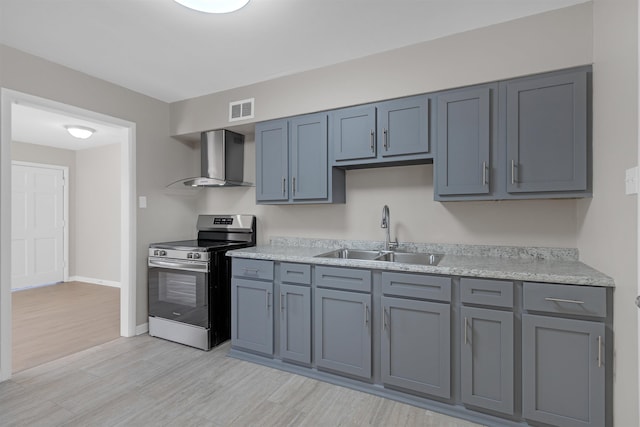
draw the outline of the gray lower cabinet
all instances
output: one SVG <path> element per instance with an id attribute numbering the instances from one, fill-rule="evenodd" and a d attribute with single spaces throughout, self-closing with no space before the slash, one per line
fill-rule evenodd
<path id="1" fill-rule="evenodd" d="M 273 355 L 273 281 L 250 280 L 238 278 L 232 278 L 231 289 L 232 319 L 232 346 L 268 355 Z"/>
<path id="2" fill-rule="evenodd" d="M 316 288 L 314 297 L 315 345 L 315 362 L 318 368 L 322 368 L 354 377 L 367 380 L 372 379 L 372 341 L 371 294 L 351 292 L 329 289 Z"/>
<path id="3" fill-rule="evenodd" d="M 461 307 L 462 326 L 461 365 L 461 394 L 462 400 L 465 404 L 498 412 L 513 415 L 514 411 L 514 317 L 512 312 L 472 307 Z"/>
<path id="4" fill-rule="evenodd" d="M 450 307 L 449 303 L 443 303 L 388 297 L 382 297 L 382 312 L 383 334 L 381 342 L 382 380 L 384 384 L 448 399 L 451 395 L 451 384 Z"/>
<path id="5" fill-rule="evenodd" d="M 309 286 L 285 284 L 280 284 L 280 357 L 284 360 L 307 364 L 311 364 L 311 289 Z"/>
<path id="6" fill-rule="evenodd" d="M 562 427 L 593 427 L 605 425 L 605 368 L 604 351 L 605 327 L 603 323 L 598 322 L 524 314 L 522 320 L 523 418 Z"/>

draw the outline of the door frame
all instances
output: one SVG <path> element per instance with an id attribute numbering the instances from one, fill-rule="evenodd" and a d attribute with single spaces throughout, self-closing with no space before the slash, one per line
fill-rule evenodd
<path id="1" fill-rule="evenodd" d="M 136 214 L 135 206 L 136 188 L 136 123 L 59 102 L 4 88 L 0 88 L 0 204 L 2 208 L 0 212 L 0 382 L 10 378 L 12 370 L 11 293 L 11 130 L 12 105 L 20 103 L 77 117 L 122 127 L 127 129 L 127 139 L 121 145 L 121 244 L 120 277 L 121 286 L 120 295 L 120 335 L 126 337 L 134 336 L 136 332 Z"/>
<path id="2" fill-rule="evenodd" d="M 63 274 L 63 281 L 69 281 L 69 168 L 66 166 L 55 165 L 40 163 L 11 160 L 11 167 L 13 170 L 13 166 L 22 166 L 46 169 L 61 170 L 63 175 L 63 221 L 64 225 L 63 232 L 63 257 L 64 261 Z"/>

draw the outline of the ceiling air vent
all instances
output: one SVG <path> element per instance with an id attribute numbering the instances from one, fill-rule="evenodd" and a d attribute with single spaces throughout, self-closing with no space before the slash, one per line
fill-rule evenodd
<path id="1" fill-rule="evenodd" d="M 229 105 L 229 122 L 253 118 L 254 116 L 254 104 L 255 98 L 232 102 Z"/>

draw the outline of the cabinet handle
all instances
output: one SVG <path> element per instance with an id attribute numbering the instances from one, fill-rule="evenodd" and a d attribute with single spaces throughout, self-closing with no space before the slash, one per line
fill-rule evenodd
<path id="1" fill-rule="evenodd" d="M 468 342 L 468 319 L 466 316 L 464 319 L 464 343 L 467 344 Z"/>
<path id="2" fill-rule="evenodd" d="M 373 153 L 375 153 L 375 145 L 374 130 L 371 130 L 370 133 L 370 148 Z"/>
<path id="3" fill-rule="evenodd" d="M 383 135 L 384 147 L 387 152 L 389 147 L 388 140 L 388 132 L 386 128 L 384 129 L 383 130 Z"/>
<path id="4" fill-rule="evenodd" d="M 568 303 L 579 304 L 583 304 L 585 303 L 584 301 L 565 299 L 549 297 L 545 297 L 546 302 L 547 301 L 554 302 Z"/>
<path id="5" fill-rule="evenodd" d="M 511 184 L 514 185 L 515 185 L 517 181 L 516 176 L 516 167 L 515 160 L 512 159 L 511 162 Z"/>
<path id="6" fill-rule="evenodd" d="M 266 308 L 268 314 L 270 307 L 270 300 L 271 292 L 268 291 L 266 294 Z"/>
<path id="7" fill-rule="evenodd" d="M 368 304 L 365 304 L 365 308 L 364 312 L 365 316 L 365 325 L 369 326 L 369 308 Z"/>
<path id="8" fill-rule="evenodd" d="M 487 179 L 487 163 L 485 160 L 482 165 L 482 180 L 483 186 L 486 186 L 488 184 Z"/>
<path id="9" fill-rule="evenodd" d="M 296 189 L 296 177 L 293 177 L 292 180 L 292 192 L 295 197 Z"/>
<path id="10" fill-rule="evenodd" d="M 383 310 L 383 330 L 387 330 L 387 311 L 386 306 Z"/>
<path id="11" fill-rule="evenodd" d="M 602 336 L 598 336 L 598 366 L 599 368 L 602 367 Z"/>
<path id="12" fill-rule="evenodd" d="M 281 312 L 284 312 L 285 308 L 284 303 L 284 296 L 286 296 L 282 293 L 280 293 L 280 304 Z"/>
<path id="13" fill-rule="evenodd" d="M 282 195 L 285 196 L 286 194 L 286 179 L 284 176 L 282 179 Z"/>
<path id="14" fill-rule="evenodd" d="M 244 267 L 246 268 L 243 269 L 245 274 L 249 274 L 250 272 L 254 274 L 254 275 L 258 275 L 259 269 L 253 269 Z"/>

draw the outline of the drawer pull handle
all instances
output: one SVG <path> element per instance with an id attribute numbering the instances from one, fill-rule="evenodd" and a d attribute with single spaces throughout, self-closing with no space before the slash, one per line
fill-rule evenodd
<path id="1" fill-rule="evenodd" d="M 550 297 L 545 297 L 546 302 L 547 301 L 554 302 L 567 303 L 580 304 L 584 304 L 585 302 L 583 301 L 567 299 L 556 298 Z"/>
<path id="2" fill-rule="evenodd" d="M 257 275 L 259 271 L 259 269 L 244 268 L 243 271 L 244 269 L 245 274 L 253 273 L 253 274 Z"/>

